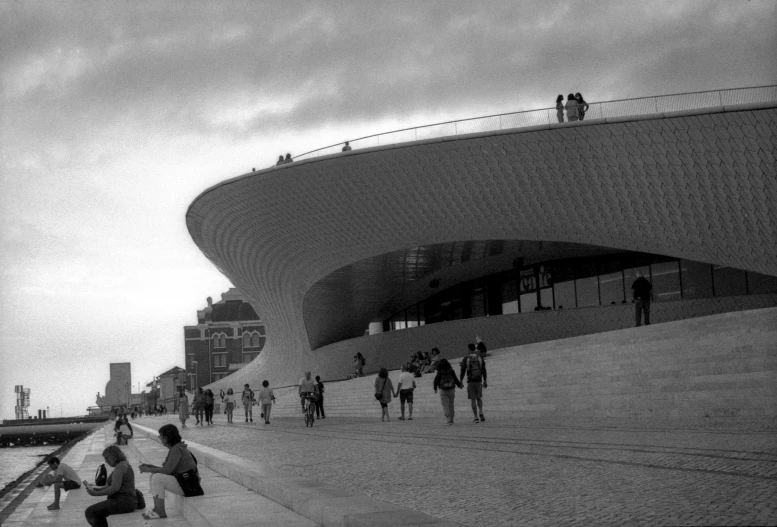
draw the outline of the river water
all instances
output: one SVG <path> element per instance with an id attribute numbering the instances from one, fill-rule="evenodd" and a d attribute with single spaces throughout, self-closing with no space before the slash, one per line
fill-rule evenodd
<path id="1" fill-rule="evenodd" d="M 53 445 L 24 447 L 4 448 L 0 448 L 0 492 L 8 484 L 14 481 L 20 476 L 37 466 L 44 458 L 43 456 L 48 455 L 63 446 L 58 444 Z"/>

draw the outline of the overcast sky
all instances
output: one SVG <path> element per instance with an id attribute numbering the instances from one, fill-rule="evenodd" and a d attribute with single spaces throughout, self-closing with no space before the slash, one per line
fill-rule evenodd
<path id="1" fill-rule="evenodd" d="M 458 118 L 553 106 L 556 94 L 580 91 L 589 102 L 710 89 L 777 84 L 777 1 L 591 1 L 261 2 L 22 1 L 0 0 L 0 162 L 2 167 L 0 281 L 0 417 L 13 418 L 14 384 L 32 388 L 32 412 L 50 407 L 54 416 L 82 414 L 109 380 L 109 362 L 131 362 L 134 388 L 173 366 L 183 366 L 183 325 L 193 324 L 208 295 L 217 300 L 231 285 L 195 247 L 185 227 L 185 209 L 200 192 L 221 180 L 273 164 L 279 154 L 301 152 L 370 133 Z"/>

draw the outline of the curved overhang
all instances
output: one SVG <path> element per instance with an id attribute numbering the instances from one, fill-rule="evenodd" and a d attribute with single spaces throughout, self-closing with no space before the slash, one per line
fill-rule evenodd
<path id="1" fill-rule="evenodd" d="M 773 103 L 544 126 L 399 144 L 322 157 L 251 173 L 221 183 L 202 193 L 191 205 L 186 217 L 190 235 L 201 250 L 249 299 L 266 324 L 269 339 L 261 356 L 233 376 L 254 380 L 272 375 L 274 385 L 293 383 L 320 360 L 313 349 L 351 331 L 353 314 L 368 316 L 355 300 L 377 285 L 380 292 L 371 295 L 372 311 L 381 309 L 408 284 L 406 271 L 396 271 L 398 258 L 404 266 L 413 250 L 458 242 L 481 243 L 497 241 L 556 244 L 560 247 L 587 247 L 644 252 L 722 265 L 777 276 L 777 222 L 773 204 L 777 198 L 775 135 L 777 128 L 777 104 Z M 419 272 L 414 279 L 429 277 L 429 273 Z"/>

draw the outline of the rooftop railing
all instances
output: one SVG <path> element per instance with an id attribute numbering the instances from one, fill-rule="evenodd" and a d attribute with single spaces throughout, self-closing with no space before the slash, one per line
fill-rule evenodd
<path id="1" fill-rule="evenodd" d="M 777 85 L 687 93 L 590 103 L 585 115 L 585 120 L 636 116 L 753 103 L 777 102 Z M 563 122 L 569 122 L 566 109 L 560 117 L 556 108 L 556 107 L 501 114 L 451 121 L 381 133 L 347 140 L 353 150 L 422 140 L 485 132 L 525 128 Z M 297 155 L 294 160 L 307 159 L 341 152 L 346 141 L 334 144 Z"/>

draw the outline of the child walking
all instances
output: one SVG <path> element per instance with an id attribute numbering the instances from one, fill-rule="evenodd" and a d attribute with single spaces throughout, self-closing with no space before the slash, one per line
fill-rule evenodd
<path id="1" fill-rule="evenodd" d="M 233 415 L 235 404 L 235 397 L 232 388 L 228 388 L 227 392 L 223 399 L 226 407 L 225 411 L 227 415 L 228 419 L 228 423 L 233 423 Z"/>

